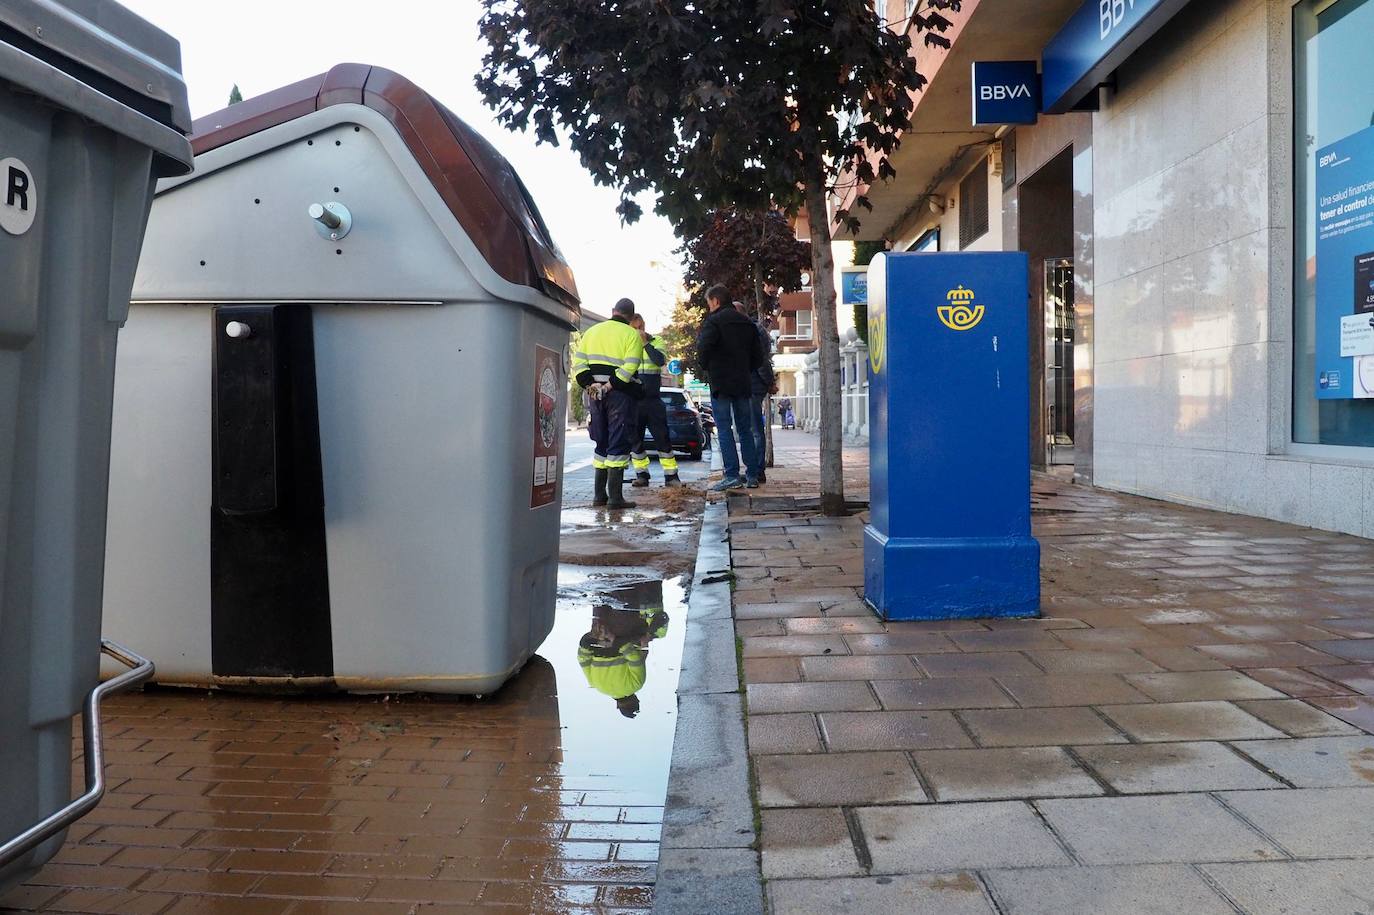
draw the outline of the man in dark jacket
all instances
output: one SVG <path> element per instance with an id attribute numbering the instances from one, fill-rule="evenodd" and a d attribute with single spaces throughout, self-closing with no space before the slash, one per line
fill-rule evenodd
<path id="1" fill-rule="evenodd" d="M 759 312 L 758 320 L 751 320 L 758 332 L 765 357 L 764 363 L 751 376 L 751 388 L 753 428 L 760 461 L 759 483 L 766 483 L 767 447 L 767 435 L 765 423 L 771 422 L 771 418 L 765 416 L 764 406 L 767 398 L 777 390 L 775 376 L 772 364 L 772 339 L 766 327 L 766 318 L 763 312 Z M 749 318 L 748 306 L 736 300 L 734 307 Z"/>
<path id="2" fill-rule="evenodd" d="M 697 363 L 707 376 L 724 470 L 724 478 L 712 488 L 718 491 L 746 486 L 757 489 L 762 471 L 762 455 L 756 446 L 752 416 L 752 380 L 756 371 L 765 363 L 766 357 L 756 325 L 733 307 L 728 290 L 721 285 L 710 287 L 706 295 L 709 313 L 703 322 L 697 341 Z M 744 478 L 740 473 L 741 457 L 744 465 Z M 741 452 L 736 455 L 736 438 Z"/>

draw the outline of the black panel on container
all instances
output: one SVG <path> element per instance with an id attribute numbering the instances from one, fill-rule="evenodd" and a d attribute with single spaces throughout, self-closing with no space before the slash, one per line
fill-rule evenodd
<path id="1" fill-rule="evenodd" d="M 329 677 L 333 672 L 322 478 L 311 310 L 308 306 L 221 306 L 215 309 L 213 377 L 213 465 L 211 540 L 212 669 L 216 676 L 253 677 Z M 232 339 L 225 330 L 232 321 L 247 325 L 249 334 Z"/>

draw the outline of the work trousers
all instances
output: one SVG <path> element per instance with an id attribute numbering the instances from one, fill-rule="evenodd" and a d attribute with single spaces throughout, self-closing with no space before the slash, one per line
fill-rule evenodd
<path id="1" fill-rule="evenodd" d="M 636 418 L 636 400 L 628 393 L 612 388 L 600 399 L 590 398 L 589 433 L 595 445 L 593 465 L 596 469 L 626 468 L 629 464 Z"/>
<path id="2" fill-rule="evenodd" d="M 678 469 L 672 446 L 667 420 L 666 406 L 660 397 L 652 395 L 638 402 L 632 459 L 636 473 L 648 473 L 651 453 L 644 448 L 646 430 L 652 434 L 655 450 L 652 454 L 657 455 L 664 476 L 678 473 Z"/>

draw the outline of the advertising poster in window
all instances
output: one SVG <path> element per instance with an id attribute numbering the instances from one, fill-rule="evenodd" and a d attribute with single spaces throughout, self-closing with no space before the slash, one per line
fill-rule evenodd
<path id="1" fill-rule="evenodd" d="M 536 508 L 553 503 L 557 497 L 562 434 L 564 427 L 563 396 L 567 383 L 563 375 L 560 355 L 552 349 L 536 345 L 534 386 L 535 390 L 533 468 L 530 507 Z"/>
<path id="2" fill-rule="evenodd" d="M 867 303 L 867 267 L 841 268 L 841 304 L 847 305 L 862 304 Z"/>
<path id="3" fill-rule="evenodd" d="M 1374 399 L 1374 127 L 1367 128 L 1318 150 L 1316 174 L 1316 396 L 1320 399 Z"/>

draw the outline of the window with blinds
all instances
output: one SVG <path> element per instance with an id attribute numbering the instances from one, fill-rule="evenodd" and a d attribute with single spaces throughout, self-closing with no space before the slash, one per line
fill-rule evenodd
<path id="1" fill-rule="evenodd" d="M 989 206 L 988 163 L 985 157 L 961 182 L 959 188 L 959 244 L 961 251 L 987 233 L 989 226 Z"/>

